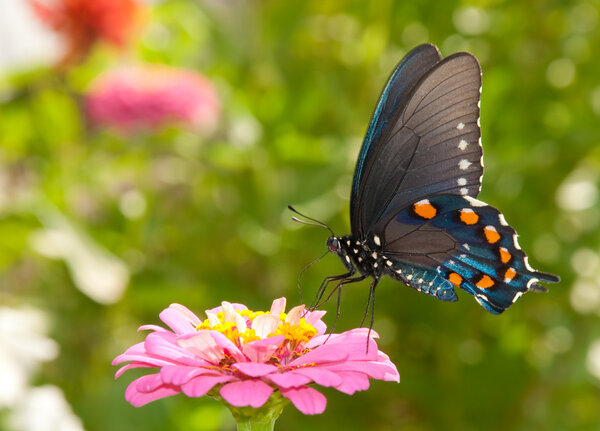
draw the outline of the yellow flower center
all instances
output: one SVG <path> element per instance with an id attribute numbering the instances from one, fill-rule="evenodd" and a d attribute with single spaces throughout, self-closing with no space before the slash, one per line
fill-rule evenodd
<path id="1" fill-rule="evenodd" d="M 270 311 L 235 310 L 239 315 L 247 319 L 247 327 L 244 331 L 240 332 L 235 323 L 230 321 L 225 321 L 225 315 L 222 311 L 215 314 L 219 322 L 215 324 L 210 322 L 208 318 L 195 327 L 197 331 L 204 330 L 215 330 L 223 334 L 229 339 L 238 345 L 242 345 L 252 341 L 260 340 L 260 338 L 251 327 L 255 318 L 261 315 L 270 314 Z M 317 329 L 310 324 L 303 318 L 300 319 L 297 325 L 295 325 L 286 320 L 288 314 L 284 313 L 279 313 L 279 323 L 276 330 L 268 334 L 265 338 L 283 335 L 288 342 L 295 346 L 306 343 L 317 334 Z"/>

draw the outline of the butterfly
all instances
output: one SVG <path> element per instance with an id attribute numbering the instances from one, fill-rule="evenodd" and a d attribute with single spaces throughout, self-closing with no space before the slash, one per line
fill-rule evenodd
<path id="1" fill-rule="evenodd" d="M 455 288 L 459 287 L 472 295 L 479 304 L 492 314 L 501 314 L 527 291 L 547 291 L 539 282 L 559 282 L 559 276 L 534 270 L 517 242 L 517 234 L 497 209 L 475 198 L 481 190 L 483 159 L 479 121 L 482 75 L 478 60 L 469 53 L 459 52 L 442 59 L 437 47 L 430 43 L 415 48 L 404 57 L 392 73 L 378 101 L 357 159 L 352 185 L 350 201 L 351 234 L 339 237 L 333 233 L 327 240 L 328 251 L 338 254 L 347 271 L 340 275 L 327 277 L 319 289 L 318 298 L 322 297 L 329 283 L 336 283 L 336 287 L 372 278 L 369 301 L 373 305 L 375 288 L 383 276 L 388 276 L 412 288 L 444 301 L 453 302 L 458 300 Z"/>

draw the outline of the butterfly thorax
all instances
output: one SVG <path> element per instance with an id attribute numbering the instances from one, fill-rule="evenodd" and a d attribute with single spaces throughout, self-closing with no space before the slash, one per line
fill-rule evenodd
<path id="1" fill-rule="evenodd" d="M 383 272 L 385 261 L 381 254 L 379 245 L 376 244 L 377 238 L 373 241 L 361 240 L 354 238 L 353 235 L 347 235 L 340 238 L 333 237 L 328 240 L 328 246 L 331 251 L 337 253 L 349 272 L 353 273 L 357 270 L 363 275 L 369 276 L 375 279 L 379 279 Z"/>

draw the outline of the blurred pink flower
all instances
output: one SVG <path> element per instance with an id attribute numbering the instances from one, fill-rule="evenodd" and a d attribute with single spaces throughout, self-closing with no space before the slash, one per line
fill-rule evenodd
<path id="1" fill-rule="evenodd" d="M 219 119 L 221 107 L 217 92 L 209 80 L 192 71 L 173 68 L 161 65 L 147 65 L 117 68 L 100 75 L 91 85 L 86 98 L 86 109 L 91 122 L 99 126 L 109 126 L 126 131 L 160 128 L 170 124 L 184 124 L 200 132 L 209 132 L 215 128 Z"/>
<path id="2" fill-rule="evenodd" d="M 395 366 L 383 352 L 379 351 L 373 338 L 378 335 L 371 330 L 367 348 L 368 328 L 359 328 L 339 334 L 324 335 L 326 327 L 321 319 L 325 311 L 308 312 L 301 305 L 284 314 L 286 298 L 274 300 L 270 312 L 253 312 L 242 305 L 223 302 L 221 307 L 206 311 L 207 319 L 203 321 L 182 305 L 173 304 L 159 315 L 172 330 L 153 325 L 141 326 L 141 330 L 153 330 L 143 342 L 131 347 L 112 361 L 114 365 L 132 361 L 117 371 L 116 378 L 128 369 L 141 367 L 158 368 L 158 372 L 134 380 L 127 388 L 125 398 L 135 406 L 141 406 L 154 400 L 182 392 L 189 397 L 199 397 L 207 394 L 221 397 L 232 406 L 258 408 L 264 405 L 274 393 L 279 392 L 305 414 L 318 414 L 324 411 L 327 398 L 308 384 L 314 383 L 349 394 L 369 388 L 369 378 L 399 382 L 399 375 Z"/>

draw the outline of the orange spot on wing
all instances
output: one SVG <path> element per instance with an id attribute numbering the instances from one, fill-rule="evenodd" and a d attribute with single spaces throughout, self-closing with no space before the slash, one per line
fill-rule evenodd
<path id="1" fill-rule="evenodd" d="M 500 247 L 499 251 L 501 262 L 506 264 L 507 263 L 509 262 L 512 256 L 509 251 L 505 248 L 504 247 Z"/>
<path id="2" fill-rule="evenodd" d="M 451 273 L 448 278 L 448 279 L 452 284 L 456 286 L 460 286 L 461 282 L 462 282 L 462 278 L 459 274 L 455 273 Z"/>
<path id="3" fill-rule="evenodd" d="M 494 244 L 495 243 L 500 239 L 500 235 L 493 226 L 488 226 L 484 228 L 484 233 L 487 240 L 490 244 Z"/>
<path id="4" fill-rule="evenodd" d="M 437 209 L 427 200 L 423 200 L 414 204 L 414 210 L 417 215 L 426 219 L 431 219 L 437 215 Z"/>
<path id="5" fill-rule="evenodd" d="M 479 218 L 479 216 L 472 210 L 468 208 L 465 208 L 460 210 L 460 220 L 464 223 L 468 225 L 472 225 L 478 222 Z"/>
<path id="6" fill-rule="evenodd" d="M 515 277 L 516 273 L 516 271 L 512 268 L 508 268 L 504 274 L 505 280 L 504 280 L 506 283 L 510 281 Z"/>
<path id="7" fill-rule="evenodd" d="M 487 275 L 483 275 L 481 279 L 476 283 L 476 286 L 482 289 L 486 289 L 491 287 L 495 284 L 493 280 Z"/>

